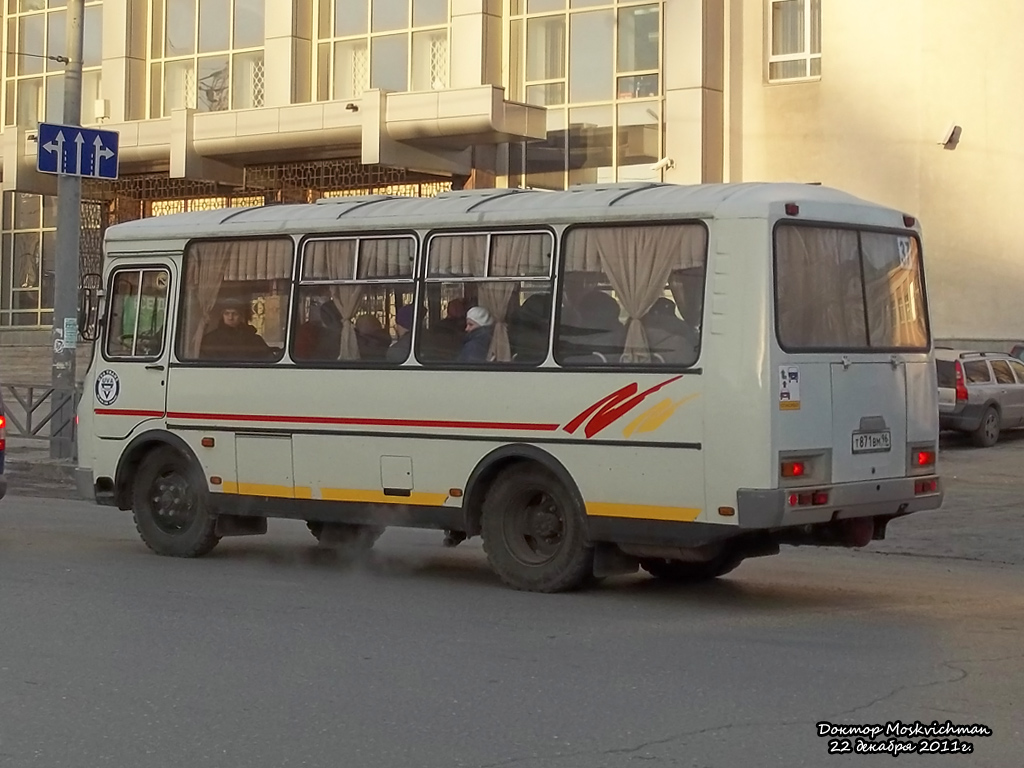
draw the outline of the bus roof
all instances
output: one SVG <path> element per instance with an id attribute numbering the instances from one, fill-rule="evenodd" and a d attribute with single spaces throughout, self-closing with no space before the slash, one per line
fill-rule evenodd
<path id="1" fill-rule="evenodd" d="M 313 204 L 286 204 L 192 212 L 150 218 L 114 225 L 106 230 L 106 242 L 189 239 L 260 234 L 283 234 L 427 227 L 451 227 L 528 222 L 580 222 L 635 217 L 711 218 L 717 216 L 766 217 L 771 209 L 788 203 L 854 206 L 878 224 L 903 225 L 895 211 L 829 187 L 792 183 L 753 183 L 682 185 L 639 182 L 633 183 L 581 185 L 559 192 L 510 188 L 452 191 L 429 198 L 381 195 L 324 198 Z"/>

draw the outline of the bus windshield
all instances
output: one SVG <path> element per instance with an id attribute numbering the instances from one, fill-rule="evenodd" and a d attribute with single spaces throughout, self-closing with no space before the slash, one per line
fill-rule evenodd
<path id="1" fill-rule="evenodd" d="M 911 234 L 782 224 L 776 227 L 774 239 L 777 340 L 785 351 L 926 351 L 930 342 L 921 272 L 919 240 Z"/>

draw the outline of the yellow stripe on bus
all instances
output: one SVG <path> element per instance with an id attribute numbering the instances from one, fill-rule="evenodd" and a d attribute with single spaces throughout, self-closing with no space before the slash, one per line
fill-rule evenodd
<path id="1" fill-rule="evenodd" d="M 591 516 L 657 520 L 666 521 L 680 521 L 691 522 L 695 520 L 702 511 L 698 508 L 623 504 L 615 503 L 589 502 L 585 505 L 587 514 Z"/>
<path id="2" fill-rule="evenodd" d="M 443 506 L 448 497 L 443 493 L 412 492 L 407 496 L 398 496 L 386 495 L 379 490 L 337 489 L 322 488 L 320 492 L 321 498 L 325 500 L 336 501 L 383 504 L 399 504 L 425 506 Z"/>
<path id="3" fill-rule="evenodd" d="M 247 483 L 238 483 L 225 481 L 222 485 L 223 493 L 228 494 L 259 496 L 281 498 L 312 499 L 312 489 L 308 487 L 297 487 L 269 484 Z"/>

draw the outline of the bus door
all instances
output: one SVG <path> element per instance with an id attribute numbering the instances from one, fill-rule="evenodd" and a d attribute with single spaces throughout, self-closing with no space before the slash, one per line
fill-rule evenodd
<path id="1" fill-rule="evenodd" d="M 161 423 L 165 417 L 167 371 L 170 343 L 170 295 L 177 274 L 171 259 L 156 258 L 145 264 L 121 267 L 112 271 L 108 283 L 106 323 L 99 341 L 100 349 L 95 361 L 95 375 L 93 385 L 94 422 L 95 434 L 102 439 L 124 439 L 146 422 Z"/>

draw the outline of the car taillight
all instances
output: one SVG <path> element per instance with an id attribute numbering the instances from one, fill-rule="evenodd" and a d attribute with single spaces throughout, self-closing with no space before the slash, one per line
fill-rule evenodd
<path id="1" fill-rule="evenodd" d="M 968 393 L 965 383 L 962 365 L 959 361 L 955 361 L 955 377 L 956 401 L 968 401 Z"/>

